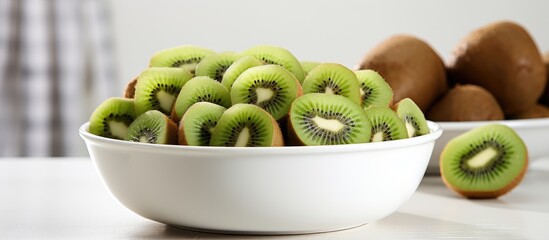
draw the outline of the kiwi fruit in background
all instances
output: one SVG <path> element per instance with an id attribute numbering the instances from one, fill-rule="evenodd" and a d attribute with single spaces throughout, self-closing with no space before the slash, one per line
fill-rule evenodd
<path id="1" fill-rule="evenodd" d="M 138 76 L 138 80 L 135 89 L 135 105 L 136 115 L 140 115 L 149 110 L 158 110 L 167 115 L 169 115 L 172 109 L 172 107 L 181 89 L 186 82 L 192 78 L 192 74 L 187 71 L 187 70 L 180 68 L 153 67 L 145 70 Z"/>
<path id="2" fill-rule="evenodd" d="M 311 61 L 301 61 L 300 63 L 304 72 L 305 77 L 307 75 L 308 75 L 309 72 L 316 67 L 321 64 L 321 62 Z"/>
<path id="3" fill-rule="evenodd" d="M 458 44 L 449 63 L 449 73 L 458 83 L 479 85 L 491 92 L 498 101 L 505 114 L 511 115 L 522 111 L 537 102 L 546 86 L 546 70 L 540 53 L 530 34 L 521 26 L 513 22 L 503 21 L 490 24 L 473 31 Z"/>
<path id="4" fill-rule="evenodd" d="M 179 122 L 189 107 L 198 102 L 210 102 L 227 108 L 231 106 L 231 101 L 229 91 L 220 83 L 206 76 L 196 76 L 187 82 L 181 89 L 175 102 L 171 117 L 175 122 Z"/>
<path id="5" fill-rule="evenodd" d="M 430 131 L 428 127 L 427 122 L 423 113 L 415 103 L 409 98 L 404 98 L 392 107 L 399 117 L 405 124 L 409 138 L 424 135 L 429 133 Z"/>
<path id="6" fill-rule="evenodd" d="M 411 98 L 420 108 L 424 112 L 442 95 L 447 91 L 448 85 L 446 78 L 446 72 L 444 64 L 442 60 L 436 52 L 424 41 L 415 37 L 406 35 L 397 35 L 389 38 L 382 42 L 369 52 L 363 58 L 357 66 L 355 70 L 371 69 L 379 73 L 391 87 L 394 93 L 394 101 L 397 102 L 404 98 Z"/>
<path id="7" fill-rule="evenodd" d="M 440 156 L 440 171 L 444 182 L 449 188 L 462 195 L 468 198 L 496 198 L 508 192 L 520 183 L 527 169 L 528 161 L 527 149 L 522 139 L 518 136 L 514 130 L 504 125 L 496 124 L 489 124 L 469 131 L 449 141 L 443 150 Z"/>
<path id="8" fill-rule="evenodd" d="M 221 53 L 215 53 L 207 56 L 196 66 L 196 70 L 195 75 L 198 76 L 207 76 L 219 82 L 221 82 L 226 70 L 238 59 L 243 55 L 233 52 L 223 52 Z"/>
<path id="9" fill-rule="evenodd" d="M 209 49 L 201 47 L 190 45 L 185 45 L 172 48 L 165 49 L 158 52 L 154 54 L 150 61 L 149 66 L 152 67 L 167 67 L 182 68 L 188 71 L 194 75 L 196 68 L 198 64 L 203 58 L 207 56 L 216 53 Z"/>
<path id="10" fill-rule="evenodd" d="M 373 142 L 391 141 L 394 140 L 404 139 L 408 138 L 408 131 L 405 124 L 399 117 L 392 109 L 385 107 L 378 107 L 374 106 L 365 110 L 367 118 L 371 124 L 371 137 L 370 141 Z"/>
<path id="11" fill-rule="evenodd" d="M 179 125 L 178 141 L 180 145 L 201 146 L 208 146 L 211 139 L 211 135 L 217 124 L 217 122 L 227 108 L 210 102 L 198 102 L 189 107 L 183 116 Z"/>
<path id="12" fill-rule="evenodd" d="M 112 97 L 103 102 L 95 109 L 90 118 L 89 123 L 89 132 L 95 135 L 110 138 L 125 140 L 129 125 L 136 119 L 134 100 L 125 98 L 116 97 Z"/>
<path id="13" fill-rule="evenodd" d="M 277 46 L 267 45 L 259 45 L 250 48 L 242 52 L 242 54 L 252 56 L 260 61 L 265 64 L 272 64 L 279 65 L 285 68 L 290 72 L 298 79 L 300 83 L 303 81 L 305 75 L 302 68 L 301 64 L 293 54 L 287 50 L 283 48 Z"/>
<path id="14" fill-rule="evenodd" d="M 510 115 L 509 118 L 512 119 L 522 119 L 543 118 L 549 118 L 549 107 L 540 104 L 536 104 L 519 113 L 514 115 Z"/>
<path id="15" fill-rule="evenodd" d="M 355 73 L 343 65 L 335 63 L 323 63 L 314 68 L 304 79 L 302 85 L 304 94 L 315 93 L 322 93 L 338 95 L 346 97 L 357 104 L 361 105 L 361 97 L 359 83 Z"/>
<path id="16" fill-rule="evenodd" d="M 264 109 L 277 120 L 283 118 L 289 111 L 291 103 L 301 94 L 301 87 L 297 79 L 287 70 L 281 66 L 269 64 L 250 68 L 244 71 L 234 82 L 230 91 L 231 100 L 233 104 L 242 103 L 254 104 Z"/>
<path id="17" fill-rule="evenodd" d="M 468 84 L 466 85 L 457 85 L 453 88 L 437 102 L 434 105 L 427 113 L 427 119 L 434 121 L 476 121 L 499 120 L 504 120 L 504 114 L 499 104 L 493 95 L 485 89 L 476 85 Z"/>
<path id="18" fill-rule="evenodd" d="M 278 125 L 274 118 L 268 112 L 257 106 L 252 104 L 236 103 L 224 112 L 218 121 L 211 136 L 210 145 L 215 146 L 242 147 L 249 147 L 284 146 L 282 134 Z"/>
<path id="19" fill-rule="evenodd" d="M 343 96 L 320 93 L 310 93 L 297 98 L 292 104 L 289 116 L 289 131 L 292 136 L 290 145 L 330 145 L 360 143 L 364 143 L 369 142 L 372 129 L 365 112 L 360 105 Z"/>
<path id="20" fill-rule="evenodd" d="M 176 124 L 172 121 L 163 113 L 157 110 L 149 110 L 136 118 L 128 128 L 126 139 L 127 141 L 156 144 L 177 144 L 178 140 L 178 129 Z"/>
<path id="21" fill-rule="evenodd" d="M 360 88 L 361 100 L 362 107 L 366 109 L 372 106 L 388 107 L 392 104 L 393 98 L 393 92 L 391 88 L 387 82 L 383 78 L 383 77 L 373 70 L 368 69 L 366 70 L 358 70 L 354 72 L 358 80 Z"/>
<path id="22" fill-rule="evenodd" d="M 543 60 L 545 65 L 546 71 L 546 86 L 544 91 L 541 97 L 540 98 L 539 102 L 544 105 L 549 107 L 549 52 L 546 52 L 543 56 Z"/>
<path id="23" fill-rule="evenodd" d="M 263 65 L 260 61 L 250 56 L 244 56 L 237 60 L 227 68 L 222 78 L 221 82 L 226 88 L 230 90 L 234 82 L 238 77 L 243 72 L 249 68 Z"/>
<path id="24" fill-rule="evenodd" d="M 137 83 L 138 77 L 135 77 L 135 78 L 128 82 L 126 86 L 123 94 L 125 98 L 133 99 L 135 94 L 135 87 Z"/>

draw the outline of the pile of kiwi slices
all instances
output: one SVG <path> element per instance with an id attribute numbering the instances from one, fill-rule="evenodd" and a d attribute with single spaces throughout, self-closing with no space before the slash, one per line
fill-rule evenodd
<path id="1" fill-rule="evenodd" d="M 254 147 L 352 144 L 403 139 L 428 134 L 429 130 L 423 113 L 412 99 L 406 98 L 393 104 L 393 90 L 380 74 L 372 70 L 354 71 L 340 64 L 300 61 L 289 51 L 281 47 L 266 45 L 255 46 L 240 52 L 216 52 L 202 47 L 186 45 L 160 51 L 151 58 L 149 66 L 127 85 L 123 97 L 109 98 L 95 110 L 90 119 L 89 133 L 109 138 L 155 144 L 172 144 L 200 146 Z"/>

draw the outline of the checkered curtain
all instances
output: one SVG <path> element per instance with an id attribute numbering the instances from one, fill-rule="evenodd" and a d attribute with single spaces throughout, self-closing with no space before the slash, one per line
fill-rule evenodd
<path id="1" fill-rule="evenodd" d="M 86 155 L 85 147 L 78 135 L 78 126 L 87 120 L 94 107 L 106 98 L 120 94 L 113 88 L 114 78 L 108 13 L 102 0 L 0 0 L 0 156 L 71 156 Z"/>

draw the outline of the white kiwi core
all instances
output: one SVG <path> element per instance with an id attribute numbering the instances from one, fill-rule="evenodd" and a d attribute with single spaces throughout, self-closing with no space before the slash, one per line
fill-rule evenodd
<path id="1" fill-rule="evenodd" d="M 406 121 L 405 124 L 407 130 L 408 136 L 409 138 L 413 137 L 416 131 L 415 127 L 411 124 L 409 123 L 411 122 Z"/>
<path id="2" fill-rule="evenodd" d="M 157 91 L 157 96 L 160 106 L 161 109 L 167 112 L 170 112 L 173 104 L 175 100 L 175 96 L 169 93 L 162 90 L 158 92 Z"/>
<path id="3" fill-rule="evenodd" d="M 249 128 L 245 127 L 245 129 L 244 127 L 240 133 L 239 132 L 238 138 L 235 144 L 235 147 L 245 147 L 247 144 L 250 138 L 250 132 Z"/>
<path id="4" fill-rule="evenodd" d="M 467 161 L 467 165 L 472 168 L 479 168 L 484 166 L 494 158 L 498 153 L 495 149 L 491 148 L 488 148 L 480 152 Z"/>
<path id="5" fill-rule="evenodd" d="M 108 126 L 110 130 L 112 135 L 116 137 L 124 140 L 127 134 L 128 127 L 125 123 L 117 121 L 109 121 L 108 124 Z"/>
<path id="6" fill-rule="evenodd" d="M 317 116 L 316 115 L 313 119 L 312 117 L 313 122 L 318 126 L 321 128 L 334 132 L 339 132 L 345 125 L 340 122 L 339 120 L 333 119 L 325 119 L 321 117 Z"/>
<path id="7" fill-rule="evenodd" d="M 370 141 L 375 142 L 382 142 L 384 138 L 384 133 L 381 131 L 376 133 L 372 136 L 372 140 Z"/>
<path id="8" fill-rule="evenodd" d="M 258 88 L 256 89 L 257 99 L 257 103 L 260 103 L 271 99 L 274 94 L 274 93 L 271 89 L 267 88 Z"/>

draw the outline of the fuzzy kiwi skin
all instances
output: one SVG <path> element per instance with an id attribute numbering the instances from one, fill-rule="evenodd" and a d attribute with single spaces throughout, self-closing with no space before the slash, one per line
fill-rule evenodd
<path id="1" fill-rule="evenodd" d="M 444 63 L 437 53 L 424 41 L 415 37 L 407 35 L 396 35 L 385 40 L 368 53 L 355 68 L 354 70 L 371 69 L 377 72 L 383 77 L 393 90 L 394 94 L 393 102 L 397 102 L 406 97 L 410 98 L 425 112 L 434 102 L 438 98 L 446 92 L 448 87 Z"/>
<path id="2" fill-rule="evenodd" d="M 475 84 L 483 87 L 492 93 L 500 104 L 505 114 L 512 115 L 520 112 L 537 102 L 546 86 L 546 70 L 540 53 L 535 43 L 527 31 L 521 26 L 513 22 L 503 21 L 487 25 L 472 32 L 457 45 L 449 64 L 449 74 L 461 84 Z"/>
<path id="3" fill-rule="evenodd" d="M 539 102 L 539 103 L 544 104 L 544 105 L 549 107 L 549 52 L 547 52 L 543 55 L 543 59 L 546 69 L 546 87 L 543 94 L 540 99 Z"/>
<path id="4" fill-rule="evenodd" d="M 479 86 L 468 84 L 470 85 L 457 85 L 453 88 L 436 103 L 434 105 L 427 113 L 427 119 L 434 121 L 475 121 L 498 120 L 503 120 L 504 116 L 503 112 L 497 101 L 492 94 L 485 89 Z"/>
<path id="5" fill-rule="evenodd" d="M 135 87 L 137 83 L 138 78 L 137 76 L 129 82 L 128 83 L 125 89 L 124 93 L 124 97 L 126 98 L 133 99 L 135 94 Z"/>
<path id="6" fill-rule="evenodd" d="M 505 186 L 500 189 L 498 189 L 491 191 L 475 191 L 471 190 L 463 189 L 453 184 L 447 179 L 446 174 L 446 170 L 443 163 L 444 157 L 448 154 L 450 150 L 449 146 L 460 139 L 463 139 L 465 136 L 479 133 L 481 129 L 494 128 L 503 128 L 498 124 L 491 124 L 471 130 L 451 140 L 445 147 L 440 155 L 439 163 L 441 176 L 444 183 L 448 188 L 461 195 L 467 198 L 474 199 L 491 199 L 496 198 L 507 193 L 517 186 L 522 180 L 528 168 L 529 160 L 528 154 L 526 146 L 522 140 L 518 143 L 522 146 L 518 146 L 525 149 L 523 158 L 518 160 L 524 160 L 524 165 L 523 167 L 516 177 Z M 521 138 L 512 130 L 511 130 L 516 137 Z M 503 126 L 504 129 L 509 127 Z"/>
<path id="7" fill-rule="evenodd" d="M 539 104 L 535 104 L 526 110 L 514 115 L 509 116 L 510 119 L 523 119 L 542 118 L 548 118 L 549 116 L 549 107 Z"/>

